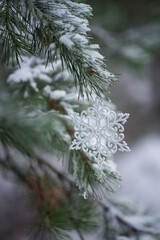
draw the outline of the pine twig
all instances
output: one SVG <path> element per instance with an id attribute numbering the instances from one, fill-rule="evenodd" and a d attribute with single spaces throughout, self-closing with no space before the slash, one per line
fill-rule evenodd
<path id="1" fill-rule="evenodd" d="M 70 190 L 69 188 L 68 190 L 68 185 L 67 187 L 66 184 L 66 180 L 63 175 L 60 176 L 59 174 L 60 179 L 63 183 L 64 186 L 66 186 L 65 188 L 66 196 L 68 198 L 66 198 L 68 201 L 68 203 L 70 210 L 71 215 L 74 220 L 75 220 L 73 224 L 74 224 L 75 229 L 80 239 L 81 240 L 85 240 L 85 239 L 82 233 L 77 225 L 76 220 L 74 216 L 73 202 L 71 197 Z"/>
<path id="2" fill-rule="evenodd" d="M 127 220 L 125 216 L 118 210 L 114 207 L 107 201 L 105 199 L 105 202 L 101 201 L 97 199 L 96 200 L 96 201 L 100 207 L 104 209 L 104 211 L 109 211 L 117 221 L 121 223 L 131 230 L 136 233 L 142 233 L 147 234 L 160 236 L 160 230 L 152 229 L 154 228 L 140 227 L 136 226 Z M 47 166 L 47 167 L 53 171 L 59 176 L 64 179 L 70 184 L 73 185 L 74 183 L 74 181 L 71 175 L 70 174 L 66 174 L 66 172 L 61 171 L 54 167 L 44 159 L 43 159 L 40 157 L 38 157 L 37 159 L 42 165 L 42 163 Z M 92 194 L 91 191 L 89 191 L 89 194 L 92 198 Z"/>
<path id="3" fill-rule="evenodd" d="M 68 115 L 67 111 L 64 109 L 64 107 L 58 105 L 58 103 L 53 99 L 52 98 L 51 102 L 50 102 L 53 109 L 60 112 L 60 113 Z M 84 151 L 79 150 L 77 151 L 81 154 L 82 158 L 85 162 L 91 173 L 92 171 L 93 173 L 93 170 L 90 165 L 89 163 L 89 159 L 87 157 L 83 152 Z M 72 140 L 74 139 L 74 133 L 73 129 L 70 128 L 65 121 L 63 121 L 64 125 L 66 128 L 66 129 Z"/>
<path id="4" fill-rule="evenodd" d="M 117 221 L 125 226 L 133 232 L 137 234 L 141 234 L 140 233 L 153 235 L 160 236 L 160 230 L 157 230 L 152 228 L 142 227 L 136 226 L 130 222 L 128 220 L 120 211 L 113 206 L 107 201 L 104 202 L 97 199 L 96 200 L 96 201 L 101 208 L 105 211 L 107 211 L 111 213 L 111 214 Z M 36 157 L 35 158 L 35 162 L 36 161 L 41 165 L 43 165 L 50 169 L 53 172 L 61 179 L 65 180 L 70 186 L 75 184 L 73 177 L 68 173 L 67 175 L 66 172 L 58 170 L 55 166 L 51 165 L 48 161 L 41 156 L 36 155 L 38 156 Z M 17 167 L 10 163 L 10 159 L 11 159 L 9 152 L 9 150 L 5 144 L 3 144 L 4 150 L 5 150 L 5 154 L 8 160 L 9 160 L 8 164 L 2 159 L 0 162 L 0 164 L 6 168 L 10 168 L 13 171 L 13 173 L 14 171 L 21 181 L 26 183 L 31 190 L 33 188 L 32 184 L 28 181 L 27 180 L 26 176 L 23 174 L 21 172 Z M 84 240 L 83 236 L 81 236 L 81 234 L 77 228 L 77 233 L 78 233 L 81 240 Z M 89 194 L 92 198 L 92 194 L 91 191 L 89 191 Z"/>

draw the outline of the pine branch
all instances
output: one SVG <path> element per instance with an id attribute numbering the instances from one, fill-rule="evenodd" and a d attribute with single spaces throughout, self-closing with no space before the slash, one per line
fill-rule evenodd
<path id="1" fill-rule="evenodd" d="M 87 197 L 88 186 L 93 190 L 91 191 L 95 194 L 95 198 L 101 198 L 101 196 L 104 196 L 104 192 L 114 192 L 114 188 L 117 183 L 116 180 L 120 180 L 119 175 L 113 174 L 109 172 L 105 172 L 104 174 L 103 183 L 100 177 L 100 180 L 98 177 L 98 170 L 96 173 L 96 169 L 93 166 L 92 160 L 88 157 L 85 154 L 82 150 L 76 150 L 78 151 L 73 151 L 70 153 L 69 164 L 69 168 L 75 177 L 76 183 L 79 187 L 80 191 Z M 66 115 L 68 114 L 64 107 L 62 106 L 52 98 L 51 102 L 51 106 L 52 106 L 54 110 L 58 111 L 62 114 Z M 62 118 L 62 121 L 66 129 L 72 140 L 74 139 L 74 132 L 72 128 L 68 125 L 68 122 Z"/>
<path id="2" fill-rule="evenodd" d="M 75 83 L 78 88 L 79 85 L 79 92 L 83 97 L 84 91 L 88 97 L 93 91 L 99 96 L 107 94 L 107 88 L 117 79 L 114 75 L 107 71 L 105 62 L 102 55 L 98 53 L 99 46 L 91 43 L 91 39 L 88 33 L 89 30 L 87 18 L 91 16 L 91 8 L 87 5 L 73 2 L 69 0 L 65 1 L 58 1 L 55 3 L 51 1 L 39 0 L 34 1 L 32 0 L 28 1 L 22 0 L 17 1 L 13 0 L 3 0 L 0 6 L 0 33 L 3 49 L 3 58 L 4 62 L 9 63 L 11 58 L 14 65 L 16 60 L 19 65 L 19 58 L 22 58 L 23 53 L 29 53 L 46 58 L 46 64 L 55 60 L 60 56 L 63 66 L 67 66 L 67 68 L 74 77 Z M 51 46 L 53 42 L 56 47 L 54 53 Z"/>
<path id="3" fill-rule="evenodd" d="M 156 229 L 149 227 L 139 227 L 135 225 L 134 225 L 130 222 L 128 220 L 121 212 L 110 203 L 105 200 L 105 202 L 96 199 L 97 204 L 103 209 L 104 213 L 109 212 L 112 217 L 113 218 L 114 218 L 121 224 L 127 228 L 129 232 L 137 234 L 147 234 L 155 236 L 159 236 L 160 235 L 160 231 Z M 69 190 L 65 182 L 69 183 L 69 188 L 73 186 L 74 185 L 74 181 L 73 177 L 69 174 L 65 174 L 67 173 L 60 170 L 59 170 L 54 166 L 49 163 L 45 158 L 39 155 L 34 158 L 37 162 L 40 167 L 40 168 L 44 169 L 44 165 L 45 166 L 58 176 L 58 177 L 67 191 L 69 191 Z M 0 160 L 0 164 L 4 167 L 13 171 L 18 177 L 21 181 L 22 182 L 26 182 L 27 185 L 30 189 L 35 190 L 34 186 L 25 175 L 22 174 L 20 170 L 11 163 L 11 158 L 7 147 L 6 144 L 3 144 L 4 149 L 6 158 L 9 159 L 8 165 L 4 160 Z M 89 191 L 89 196 L 93 199 L 93 195 L 91 191 Z M 79 232 L 79 234 L 81 239 L 83 239 L 83 238 Z M 77 230 L 78 232 L 78 227 Z"/>
<path id="4" fill-rule="evenodd" d="M 57 102 L 53 99 L 51 101 L 51 105 L 53 109 L 60 112 L 60 113 L 68 115 L 68 114 L 64 107 L 63 106 L 59 106 Z M 82 158 L 90 171 L 92 173 L 93 171 L 89 163 L 89 159 L 87 157 L 83 152 L 82 150 L 78 150 L 78 151 L 82 157 Z M 69 127 L 65 121 L 63 121 L 64 126 L 65 124 L 66 129 L 72 140 L 74 139 L 74 130 Z"/>
<path id="5" fill-rule="evenodd" d="M 62 181 L 64 186 L 66 186 L 65 188 L 66 190 L 66 194 L 68 202 L 69 209 L 72 217 L 74 220 L 74 226 L 76 231 L 79 236 L 80 240 L 85 240 L 85 237 L 84 239 L 83 235 L 80 230 L 78 226 L 76 221 L 76 217 L 74 213 L 73 204 L 74 206 L 72 199 L 72 197 L 70 193 L 71 193 L 71 186 L 68 190 L 68 185 L 67 187 L 66 184 L 66 179 L 61 175 L 62 176 L 58 175 L 59 176 L 61 181 Z"/>
<path id="6" fill-rule="evenodd" d="M 57 175 L 60 181 L 61 182 L 65 192 L 64 193 L 66 197 L 63 196 L 64 199 L 59 199 L 67 201 L 67 209 L 71 209 L 68 213 L 70 214 L 65 217 L 67 217 L 69 222 L 72 222 L 73 226 L 72 226 L 77 232 L 81 240 L 85 240 L 80 229 L 81 228 L 83 229 L 82 225 L 79 221 L 85 222 L 88 221 L 84 219 L 80 219 L 79 215 L 75 215 L 74 211 L 78 211 L 77 210 L 76 206 L 70 202 L 71 198 L 72 189 L 73 185 L 70 185 L 70 190 L 66 185 L 66 179 L 64 182 L 64 178 L 63 174 L 57 172 L 56 168 L 55 168 L 43 159 L 42 157 L 38 156 L 36 158 L 32 159 L 39 164 L 37 166 L 38 168 L 36 172 L 34 169 L 30 169 L 35 173 L 31 179 L 31 175 L 21 173 L 20 169 L 14 165 L 12 157 L 9 152 L 8 148 L 5 144 L 3 145 L 5 152 L 5 156 L 10 159 L 8 160 L 8 165 L 3 158 L 0 162 L 0 163 L 4 168 L 10 171 L 12 171 L 21 182 L 25 186 L 29 189 L 33 191 L 34 197 L 36 201 L 34 205 L 38 211 L 42 212 L 42 219 L 43 225 L 45 229 L 49 231 L 51 235 L 53 234 L 54 239 L 60 239 L 61 234 L 65 234 L 63 235 L 66 236 L 66 239 L 70 239 L 69 235 L 60 232 L 63 228 L 61 230 L 61 224 L 56 226 L 59 228 L 59 230 L 55 228 L 57 227 L 53 225 L 51 228 L 51 225 L 44 225 L 48 223 L 48 224 L 52 224 L 52 222 L 47 222 L 53 220 L 52 219 L 52 214 L 56 219 L 55 211 L 56 203 L 55 201 L 55 206 L 51 206 L 53 207 L 47 211 L 45 206 L 47 206 L 49 202 L 53 202 L 51 195 L 47 195 L 51 198 L 47 198 L 45 195 L 47 190 L 44 184 L 41 187 L 41 180 L 43 180 L 43 176 L 40 177 L 38 171 L 39 173 L 39 170 L 45 171 L 45 166 L 51 170 L 51 171 Z M 48 219 L 46 223 L 44 218 L 48 217 Z M 44 229 L 38 229 L 43 233 Z M 59 235 L 58 232 L 54 236 L 54 232 L 59 231 Z M 53 189 L 54 185 L 52 183 L 52 191 L 55 190 Z M 64 210 L 66 209 L 62 209 L 62 213 L 65 214 Z M 32 161 L 31 157 L 29 161 Z M 53 178 L 53 181 L 55 181 L 55 178 Z M 57 199 L 58 202 L 58 197 L 55 196 Z M 89 229 L 90 227 L 90 223 L 88 228 Z M 58 206 L 58 210 L 59 208 L 61 206 Z M 52 173 L 51 176 L 53 176 Z"/>
<path id="7" fill-rule="evenodd" d="M 105 210 L 103 211 L 109 211 L 114 218 L 118 220 L 117 221 L 127 227 L 129 231 L 132 231 L 139 234 L 142 233 L 147 234 L 160 236 L 160 231 L 152 228 L 142 227 L 135 226 L 127 220 L 125 216 L 116 208 L 110 204 L 110 203 L 105 200 L 105 202 L 95 199 L 99 206 Z M 42 164 L 47 166 L 50 169 L 56 173 L 60 178 L 61 179 L 65 179 L 68 183 L 72 185 L 74 184 L 74 180 L 72 176 L 69 174 L 59 170 L 58 169 L 54 167 L 44 159 L 40 157 L 38 157 L 38 161 Z M 89 196 L 92 198 L 94 198 L 92 193 L 93 192 L 89 191 Z"/>

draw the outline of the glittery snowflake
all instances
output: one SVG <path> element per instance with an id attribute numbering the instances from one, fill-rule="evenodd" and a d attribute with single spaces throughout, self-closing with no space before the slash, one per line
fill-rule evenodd
<path id="1" fill-rule="evenodd" d="M 72 119 L 75 123 L 75 135 L 74 133 L 75 138 L 72 142 L 70 149 L 75 150 L 81 150 L 85 152 L 88 156 L 92 157 L 99 166 L 103 166 L 102 165 L 106 159 L 111 156 L 118 151 L 131 151 L 124 140 L 124 135 L 123 133 L 124 129 L 123 124 L 125 124 L 130 114 L 117 113 L 104 105 L 102 100 L 97 97 L 94 103 L 93 102 L 93 107 L 90 107 L 86 110 L 82 111 L 80 115 L 77 113 L 72 114 Z"/>

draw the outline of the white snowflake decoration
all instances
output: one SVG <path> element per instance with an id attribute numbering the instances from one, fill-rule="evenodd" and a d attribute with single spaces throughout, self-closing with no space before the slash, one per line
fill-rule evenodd
<path id="1" fill-rule="evenodd" d="M 91 106 L 86 110 L 82 111 L 80 116 L 78 112 L 71 115 L 72 118 L 75 123 L 75 135 L 74 133 L 75 138 L 72 142 L 70 149 L 74 150 L 82 150 L 89 156 L 94 158 L 95 162 L 101 167 L 106 159 L 116 153 L 118 149 L 120 151 L 131 151 L 124 140 L 124 133 L 123 135 L 124 128 L 122 124 L 125 124 L 130 114 L 117 113 L 111 110 L 107 107 L 103 105 L 102 101 L 97 97 L 94 103 L 92 108 Z"/>

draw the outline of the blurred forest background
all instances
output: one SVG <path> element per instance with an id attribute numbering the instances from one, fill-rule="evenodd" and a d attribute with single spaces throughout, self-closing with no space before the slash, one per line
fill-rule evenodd
<path id="1" fill-rule="evenodd" d="M 160 0 L 140 0 L 129 1 L 127 0 L 90 0 L 86 2 L 93 6 L 93 18 L 90 22 L 92 29 L 92 33 L 95 39 L 100 45 L 101 51 L 107 60 L 109 70 L 118 75 L 120 82 L 115 84 L 110 90 L 110 97 L 120 111 L 125 112 L 129 112 L 131 115 L 126 126 L 126 139 L 131 149 L 130 154 L 122 153 L 115 155 L 115 161 L 123 178 L 120 189 L 112 198 L 132 199 L 134 201 L 152 211 L 160 212 L 160 112 Z M 11 183 L 1 180 L 0 183 L 0 223 L 0 230 L 4 232 L 5 220 L 9 226 L 11 232 L 21 227 L 22 223 L 29 221 L 30 217 L 33 213 L 23 214 L 23 202 L 19 201 L 19 206 L 15 209 L 17 203 L 17 199 L 14 194 L 14 187 Z M 0 78 L 2 78 L 5 85 L 5 80 L 9 73 L 7 68 L 1 64 L 0 67 Z M 7 214 L 11 218 L 7 219 Z"/>
<path id="2" fill-rule="evenodd" d="M 107 60 L 109 69 L 114 73 L 118 75 L 120 82 L 114 85 L 111 89 L 110 97 L 117 106 L 118 109 L 124 112 L 129 112 L 131 116 L 127 124 L 126 134 L 126 138 L 129 143 L 131 150 L 131 154 L 120 154 L 115 156 L 118 167 L 123 179 L 122 185 L 120 191 L 113 197 L 117 198 L 117 194 L 126 198 L 130 197 L 143 206 L 145 205 L 152 211 L 160 212 L 160 156 L 160 1 L 156 0 L 151 1 L 143 0 L 127 1 L 129 0 L 102 0 L 96 1 L 90 0 L 89 3 L 93 8 L 93 13 L 94 17 L 91 23 L 93 33 L 100 45 L 101 49 Z"/>

